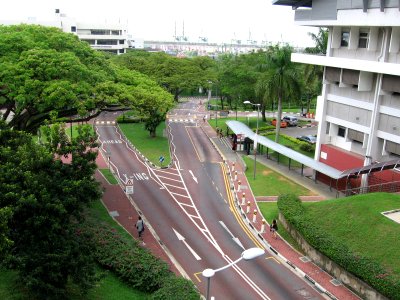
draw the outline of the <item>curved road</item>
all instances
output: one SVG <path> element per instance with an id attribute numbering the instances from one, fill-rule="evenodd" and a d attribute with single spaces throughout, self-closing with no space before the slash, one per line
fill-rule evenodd
<path id="1" fill-rule="evenodd" d="M 128 145 L 115 126 L 109 122 L 115 118 L 115 114 L 100 115 L 96 127 L 102 150 L 110 156 L 111 165 L 122 183 L 131 178 L 134 184 L 134 201 L 158 235 L 161 241 L 168 249 L 199 289 L 205 296 L 207 281 L 200 273 L 207 268 L 217 269 L 239 258 L 244 249 L 255 247 L 263 247 L 245 225 L 235 209 L 225 168 L 220 157 L 201 127 L 197 125 L 193 117 L 198 104 L 190 102 L 184 104 L 172 114 L 168 127 L 170 137 L 173 166 L 167 169 L 156 169 L 150 165 Z M 211 280 L 210 294 L 218 299 L 324 299 L 315 289 L 267 252 L 263 256 L 248 262 L 242 261 L 232 267 L 217 273 Z"/>

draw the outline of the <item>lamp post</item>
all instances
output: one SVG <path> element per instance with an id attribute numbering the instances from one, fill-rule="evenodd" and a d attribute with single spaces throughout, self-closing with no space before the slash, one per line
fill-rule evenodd
<path id="1" fill-rule="evenodd" d="M 257 178 L 256 177 L 256 163 L 257 145 L 258 132 L 259 126 L 259 112 L 260 104 L 258 103 L 255 104 L 247 100 L 242 103 L 246 104 L 250 104 L 254 106 L 257 106 L 257 122 L 256 133 L 254 139 L 254 166 L 253 179 Z"/>
<path id="2" fill-rule="evenodd" d="M 223 270 L 236 264 L 243 259 L 247 261 L 247 260 L 251 260 L 264 254 L 266 250 L 259 248 L 255 247 L 246 250 L 242 252 L 241 257 L 225 266 L 222 267 L 218 269 L 205 269 L 202 273 L 203 276 L 207 278 L 207 283 L 206 300 L 210 300 L 210 283 L 211 277 L 212 277 L 218 272 Z"/>

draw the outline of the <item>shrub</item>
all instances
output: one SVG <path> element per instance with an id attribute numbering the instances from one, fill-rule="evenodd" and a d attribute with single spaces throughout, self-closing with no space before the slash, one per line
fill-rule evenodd
<path id="1" fill-rule="evenodd" d="M 170 293 L 169 289 L 175 292 L 179 297 L 174 299 L 199 299 L 194 297 L 198 293 L 193 283 L 185 279 L 176 277 L 169 269 L 167 263 L 154 256 L 146 249 L 141 247 L 137 240 L 124 238 L 113 228 L 105 223 L 101 223 L 90 218 L 88 218 L 87 222 L 81 231 L 91 234 L 95 245 L 95 255 L 96 259 L 100 265 L 116 274 L 119 278 L 131 286 L 142 292 L 152 293 L 156 292 L 155 295 L 166 295 Z M 154 299 L 173 299 L 168 297 Z"/>
<path id="2" fill-rule="evenodd" d="M 147 120 L 147 117 L 143 116 L 128 116 L 120 115 L 122 116 L 118 116 L 116 120 L 117 120 L 118 123 L 139 123 L 143 122 Z"/>
<path id="3" fill-rule="evenodd" d="M 173 300 L 178 299 L 193 300 L 197 300 L 201 298 L 196 288 L 192 282 L 184 278 L 180 277 L 175 277 L 169 276 L 164 282 L 162 287 L 152 295 L 152 300 Z"/>
<path id="4" fill-rule="evenodd" d="M 305 142 L 301 142 L 299 143 L 300 145 L 300 149 L 307 152 L 315 152 L 315 145 L 310 144 Z"/>
<path id="5" fill-rule="evenodd" d="M 259 127 L 259 133 L 261 132 L 275 130 L 275 127 L 271 125 L 267 125 L 269 126 L 263 126 Z M 254 128 L 251 128 L 255 133 L 257 129 L 256 127 L 252 127 Z"/>
<path id="6" fill-rule="evenodd" d="M 345 269 L 359 278 L 368 284 L 383 295 L 391 299 L 400 299 L 400 295 L 398 292 L 400 289 L 400 281 L 395 279 L 393 275 L 388 272 L 385 268 L 375 261 L 369 258 L 358 255 L 354 253 L 345 245 L 321 229 L 307 217 L 305 209 L 298 198 L 293 195 L 281 195 L 278 200 L 278 208 L 288 222 L 293 225 L 296 229 L 307 241 L 311 246 L 325 255 Z"/>

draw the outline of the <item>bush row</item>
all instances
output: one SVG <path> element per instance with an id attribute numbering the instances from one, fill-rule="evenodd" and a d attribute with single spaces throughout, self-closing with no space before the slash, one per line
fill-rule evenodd
<path id="1" fill-rule="evenodd" d="M 352 252 L 347 246 L 336 239 L 320 228 L 306 215 L 305 210 L 298 197 L 291 195 L 281 195 L 278 200 L 278 208 L 288 222 L 293 225 L 296 229 L 306 240 L 310 245 L 328 257 L 333 261 L 368 284 L 383 295 L 391 299 L 400 299 L 400 281 L 397 279 L 387 270 L 377 262 L 369 258 L 358 255 Z"/>
<path id="2" fill-rule="evenodd" d="M 299 145 L 299 148 L 303 151 L 313 153 L 315 152 L 315 145 L 299 140 L 297 138 L 282 134 L 281 136 L 290 141 L 294 143 Z M 262 136 L 266 136 L 275 135 L 275 133 L 274 131 L 271 131 L 267 132 L 261 133 Z M 287 146 L 286 144 L 286 147 L 290 148 L 294 148 L 293 147 Z M 272 128 L 275 129 L 275 127 Z"/>
<path id="3" fill-rule="evenodd" d="M 271 125 L 266 125 L 268 126 L 263 126 L 259 127 L 259 133 L 262 132 L 267 131 L 271 131 L 275 130 L 275 127 Z M 254 128 L 251 128 L 255 133 L 257 129 L 256 127 L 252 127 Z"/>
<path id="4" fill-rule="evenodd" d="M 154 256 L 146 249 L 142 248 L 136 240 L 130 240 L 120 235 L 115 229 L 104 223 L 88 219 L 87 224 L 81 229 L 90 233 L 96 245 L 95 256 L 100 265 L 116 274 L 124 282 L 140 291 L 152 294 L 153 299 L 194 299 L 198 300 L 200 296 L 196 288 L 192 282 L 181 277 L 177 277 L 174 273 L 170 271 L 167 263 Z"/>
<path id="5" fill-rule="evenodd" d="M 138 123 L 145 122 L 147 119 L 147 117 L 143 116 L 127 116 L 122 115 L 118 116 L 117 119 L 116 119 L 118 123 Z"/>

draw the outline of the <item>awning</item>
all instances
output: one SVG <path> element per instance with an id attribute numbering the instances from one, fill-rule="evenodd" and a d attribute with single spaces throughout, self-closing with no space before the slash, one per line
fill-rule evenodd
<path id="1" fill-rule="evenodd" d="M 258 135 L 256 142 L 279 153 L 302 164 L 307 166 L 313 169 L 334 179 L 339 179 L 348 176 L 343 174 L 343 172 L 316 160 L 275 142 L 263 136 Z M 226 122 L 227 126 L 236 134 L 243 134 L 244 136 L 254 140 L 255 133 L 246 125 L 244 123 L 230 120 Z"/>

